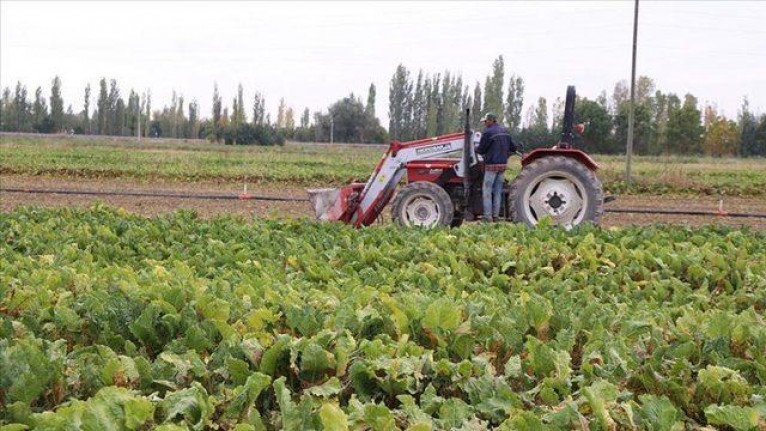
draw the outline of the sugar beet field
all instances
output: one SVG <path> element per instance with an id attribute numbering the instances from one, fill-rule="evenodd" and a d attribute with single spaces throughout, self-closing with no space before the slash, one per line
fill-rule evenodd
<path id="1" fill-rule="evenodd" d="M 410 230 L 386 223 L 359 230 L 310 220 L 307 203 L 203 200 L 0 192 L 0 429 L 317 430 L 517 430 L 578 429 L 601 430 L 766 429 L 766 231 L 760 222 L 719 218 L 610 214 L 601 228 L 586 226 L 569 232 L 545 225 L 533 230 L 513 224 L 478 225 L 470 222 L 458 229 Z M 338 185 L 367 178 L 382 152 L 382 148 L 292 144 L 280 148 L 230 147 L 204 143 L 2 136 L 0 144 L 0 188 L 100 191 L 176 191 L 180 193 L 242 193 L 304 197 L 303 187 Z M 766 161 L 693 158 L 638 158 L 634 165 L 637 181 L 628 188 L 621 180 L 625 166 L 619 157 L 596 157 L 605 189 L 619 198 L 609 206 L 716 209 L 721 195 L 727 210 L 766 213 Z"/>

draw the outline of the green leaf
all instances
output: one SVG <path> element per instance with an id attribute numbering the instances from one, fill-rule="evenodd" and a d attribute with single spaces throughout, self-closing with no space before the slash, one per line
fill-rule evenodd
<path id="1" fill-rule="evenodd" d="M 721 406 L 715 404 L 705 407 L 704 413 L 709 425 L 726 425 L 731 427 L 738 431 L 745 431 L 757 429 L 762 419 L 760 413 L 756 408 L 749 407 L 729 406 L 731 405 Z"/>
<path id="2" fill-rule="evenodd" d="M 234 398 L 226 407 L 224 414 L 225 418 L 241 419 L 246 418 L 251 418 L 250 421 L 255 422 L 260 422 L 260 415 L 257 409 L 254 409 L 254 404 L 261 393 L 264 389 L 268 388 L 271 382 L 271 377 L 261 373 L 257 372 L 250 375 L 247 379 L 244 385 L 236 388 Z"/>
<path id="3" fill-rule="evenodd" d="M 281 415 L 281 427 L 286 430 L 290 431 L 294 430 L 297 431 L 311 428 L 312 417 L 311 416 L 311 407 L 310 403 L 302 403 L 297 406 L 292 399 L 292 395 L 289 389 L 285 385 L 285 378 L 281 377 L 274 381 L 273 385 L 275 392 Z"/>
<path id="4" fill-rule="evenodd" d="M 372 431 L 392 431 L 397 429 L 394 415 L 391 412 L 388 408 L 382 405 L 374 404 L 366 404 L 364 407 L 364 423 L 369 426 Z"/>
<path id="5" fill-rule="evenodd" d="M 321 385 L 316 386 L 306 389 L 304 392 L 309 395 L 321 397 L 325 398 L 337 395 L 341 392 L 342 389 L 340 380 L 336 377 L 331 377 L 328 381 Z"/>
<path id="6" fill-rule="evenodd" d="M 53 362 L 46 351 L 58 349 L 57 345 L 39 339 L 24 339 L 14 340 L 9 343 L 5 340 L 0 340 L 0 368 L 4 369 L 0 376 L 0 388 L 4 389 L 5 403 L 11 403 L 18 400 L 27 403 L 31 403 L 42 395 L 43 391 L 63 374 L 63 362 L 58 360 Z"/>
<path id="7" fill-rule="evenodd" d="M 641 425 L 651 431 L 670 431 L 682 426 L 682 416 L 678 410 L 666 396 L 659 397 L 649 394 L 645 394 L 638 397 L 641 403 L 640 409 L 637 412 L 641 420 Z"/>
<path id="8" fill-rule="evenodd" d="M 517 378 L 521 376 L 522 372 L 522 367 L 521 358 L 517 355 L 512 355 L 505 364 L 504 369 L 504 376 L 507 378 Z"/>
<path id="9" fill-rule="evenodd" d="M 444 298 L 432 302 L 426 309 L 423 321 L 423 326 L 432 330 L 450 331 L 457 328 L 461 319 L 461 312 L 460 308 L 450 301 Z"/>
<path id="10" fill-rule="evenodd" d="M 98 430 L 121 429 L 133 430 L 141 428 L 153 417 L 154 407 L 148 399 L 134 395 L 124 388 L 110 387 L 105 387 L 89 400 L 83 401 L 76 400 L 70 404 L 53 412 L 46 412 L 34 415 L 32 419 L 33 429 L 69 429 Z"/>
<path id="11" fill-rule="evenodd" d="M 342 409 L 337 405 L 333 403 L 324 403 L 320 409 L 319 413 L 323 429 L 329 431 L 346 431 L 349 429 L 348 424 L 348 420 Z"/>
<path id="12" fill-rule="evenodd" d="M 510 418 L 505 421 L 498 427 L 498 431 L 545 431 L 546 429 L 540 419 L 533 413 L 528 411 L 517 409 L 512 413 Z"/>
<path id="13" fill-rule="evenodd" d="M 568 352 L 555 350 L 541 341 L 534 337 L 529 336 L 525 346 L 529 354 L 527 360 L 538 378 L 549 377 L 554 377 L 564 379 L 568 377 L 571 373 L 570 364 L 570 356 Z"/>
<path id="14" fill-rule="evenodd" d="M 439 416 L 440 422 L 446 429 L 456 428 L 465 422 L 466 422 L 474 415 L 471 407 L 463 401 L 458 398 L 449 398 L 443 402 L 439 409 Z"/>
<path id="15" fill-rule="evenodd" d="M 224 322 L 228 321 L 230 313 L 230 307 L 229 303 L 219 298 L 209 295 L 202 295 L 197 305 L 198 311 L 206 318 L 215 321 Z"/>
<path id="16" fill-rule="evenodd" d="M 226 368 L 229 373 L 230 379 L 236 384 L 242 385 L 247 379 L 250 374 L 249 366 L 246 362 L 236 358 L 226 358 Z"/>
<path id="17" fill-rule="evenodd" d="M 613 428 L 615 424 L 607 409 L 608 405 L 614 402 L 618 396 L 618 388 L 608 381 L 600 380 L 588 387 L 583 389 L 583 393 L 595 415 L 601 428 L 605 431 Z"/>
<path id="18" fill-rule="evenodd" d="M 164 424 L 179 421 L 190 426 L 195 430 L 203 430 L 207 425 L 214 412 L 214 406 L 205 389 L 197 382 L 193 382 L 190 388 L 170 393 L 166 395 L 161 404 L 166 412 Z"/>
<path id="19" fill-rule="evenodd" d="M 325 371 L 335 367 L 333 355 L 325 350 L 316 343 L 311 342 L 305 346 L 301 352 L 300 369 L 305 378 L 312 380 L 322 377 Z"/>
<path id="20" fill-rule="evenodd" d="M 261 372 L 270 376 L 274 376 L 278 367 L 279 366 L 289 361 L 290 349 L 289 350 L 290 338 L 282 335 L 272 346 L 265 351 L 261 360 L 260 367 Z"/>
<path id="21" fill-rule="evenodd" d="M 752 389 L 745 379 L 740 375 L 738 371 L 723 367 L 711 365 L 699 371 L 696 398 L 699 402 L 705 405 L 713 403 L 720 404 L 742 404 L 746 403 L 752 393 Z"/>

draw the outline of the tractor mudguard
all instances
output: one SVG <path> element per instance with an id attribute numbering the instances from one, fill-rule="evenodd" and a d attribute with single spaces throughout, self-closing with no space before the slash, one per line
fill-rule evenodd
<path id="1" fill-rule="evenodd" d="M 573 148 L 538 148 L 527 153 L 522 156 L 521 161 L 522 167 L 523 167 L 543 157 L 552 156 L 561 156 L 574 159 L 586 166 L 590 170 L 595 172 L 599 169 L 599 165 L 587 154 L 581 150 Z"/>

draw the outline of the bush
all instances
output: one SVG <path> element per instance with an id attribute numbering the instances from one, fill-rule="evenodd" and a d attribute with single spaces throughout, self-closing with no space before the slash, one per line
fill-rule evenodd
<path id="1" fill-rule="evenodd" d="M 223 132 L 223 136 L 225 144 L 230 145 L 234 144 L 239 145 L 262 145 L 267 146 L 280 145 L 284 145 L 285 139 L 281 132 L 271 126 L 261 125 L 254 126 L 250 124 L 244 124 L 237 126 L 229 125 Z"/>

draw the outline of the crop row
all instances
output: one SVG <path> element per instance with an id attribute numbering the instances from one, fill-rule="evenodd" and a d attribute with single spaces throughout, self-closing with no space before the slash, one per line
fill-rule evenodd
<path id="1" fill-rule="evenodd" d="M 384 151 L 380 146 L 369 147 L 359 146 L 350 147 L 304 144 L 291 144 L 284 147 L 238 147 L 199 143 L 187 143 L 119 142 L 54 138 L 3 137 L 0 146 L 3 156 L 0 162 L 0 174 L 51 175 L 73 177 L 106 178 L 165 179 L 182 181 L 217 180 L 240 181 L 246 177 L 251 182 L 289 184 L 299 186 L 336 185 L 366 180 Z M 625 182 L 624 157 L 608 156 L 595 156 L 602 166 L 599 175 L 607 191 L 614 193 L 641 193 L 656 194 L 671 193 L 763 196 L 766 191 L 766 163 L 761 160 L 687 158 L 637 157 L 633 165 L 634 182 L 629 187 Z M 518 172 L 517 159 L 507 173 L 510 179 Z"/>
<path id="2" fill-rule="evenodd" d="M 545 227 L 534 230 L 512 225 L 471 226 L 458 230 L 404 230 L 391 225 L 356 230 L 340 225 L 217 218 L 203 221 L 189 212 L 147 219 L 99 206 L 84 210 L 20 209 L 0 216 L 0 424 L 17 424 L 8 429 L 72 429 L 189 429 L 486 429 L 674 429 L 709 426 L 748 430 L 766 426 L 766 233 L 719 228 L 689 229 L 670 227 L 611 229 L 583 228 L 572 233 Z"/>

